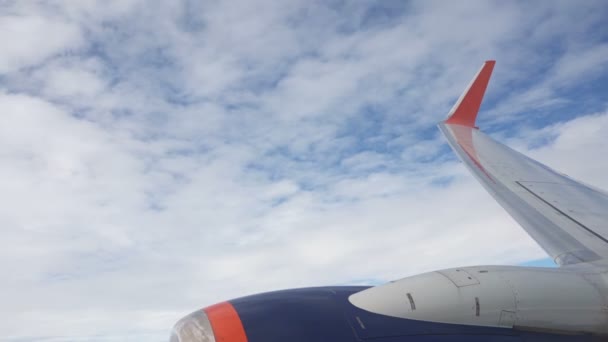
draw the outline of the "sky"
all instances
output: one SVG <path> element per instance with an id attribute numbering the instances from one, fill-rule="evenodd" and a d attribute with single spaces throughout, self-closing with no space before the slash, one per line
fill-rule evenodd
<path id="1" fill-rule="evenodd" d="M 573 177 L 606 189 L 608 110 L 608 7 L 604 1 L 310 1 L 187 1 L 99 0 L 58 1 L 0 0 L 0 191 L 0 341 L 167 341 L 172 324 L 187 313 L 220 301 L 263 291 L 317 285 L 375 284 L 431 270 L 468 265 L 549 265 L 545 254 L 478 184 L 451 152 L 435 125 L 444 117 L 485 59 L 498 61 L 480 113 L 479 126 L 496 139 Z"/>

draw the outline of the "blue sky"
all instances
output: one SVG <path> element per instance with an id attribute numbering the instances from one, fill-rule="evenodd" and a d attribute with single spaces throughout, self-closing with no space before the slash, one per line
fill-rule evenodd
<path id="1" fill-rule="evenodd" d="M 385 281 L 440 268 L 482 264 L 547 265 L 544 253 L 471 177 L 453 155 L 436 128 L 485 59 L 498 61 L 480 116 L 480 126 L 496 138 L 568 175 L 607 189 L 608 160 L 597 157 L 606 152 L 608 57 L 608 9 L 602 1 L 470 1 L 464 2 L 416 1 L 193 1 L 11 1 L 0 3 L 0 119 L 0 213 L 0 269 L 4 278 L 0 296 L 0 341 L 165 341 L 175 320 L 191 311 L 228 298 L 288 287 Z"/>

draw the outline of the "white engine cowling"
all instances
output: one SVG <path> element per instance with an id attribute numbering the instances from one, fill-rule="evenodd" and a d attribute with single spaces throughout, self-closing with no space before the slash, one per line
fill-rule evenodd
<path id="1" fill-rule="evenodd" d="M 502 266 L 478 266 L 443 270 L 409 277 L 365 290 L 350 296 L 349 300 L 353 305 L 368 311 L 393 317 L 446 323 L 568 332 L 580 332 L 604 334 L 608 333 L 608 297 L 605 274 L 572 272 L 566 269 L 560 269 Z"/>

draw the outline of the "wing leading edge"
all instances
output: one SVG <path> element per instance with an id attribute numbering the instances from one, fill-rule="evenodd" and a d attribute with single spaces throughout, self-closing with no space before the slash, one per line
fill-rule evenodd
<path id="1" fill-rule="evenodd" d="M 608 257 L 608 193 L 582 184 L 490 138 L 475 127 L 475 120 L 494 66 L 495 61 L 487 61 L 452 109 L 447 119 L 438 126 L 446 137 L 451 147 L 477 179 L 497 201 L 559 265 L 566 265 L 594 261 Z"/>

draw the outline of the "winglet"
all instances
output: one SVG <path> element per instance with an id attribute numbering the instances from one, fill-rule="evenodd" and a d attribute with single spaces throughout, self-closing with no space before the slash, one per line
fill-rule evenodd
<path id="1" fill-rule="evenodd" d="M 478 112 L 496 61 L 491 60 L 485 62 L 475 77 L 453 107 L 448 115 L 448 117 L 445 121 L 446 124 L 456 124 L 471 127 L 475 127 L 475 123 Z"/>

